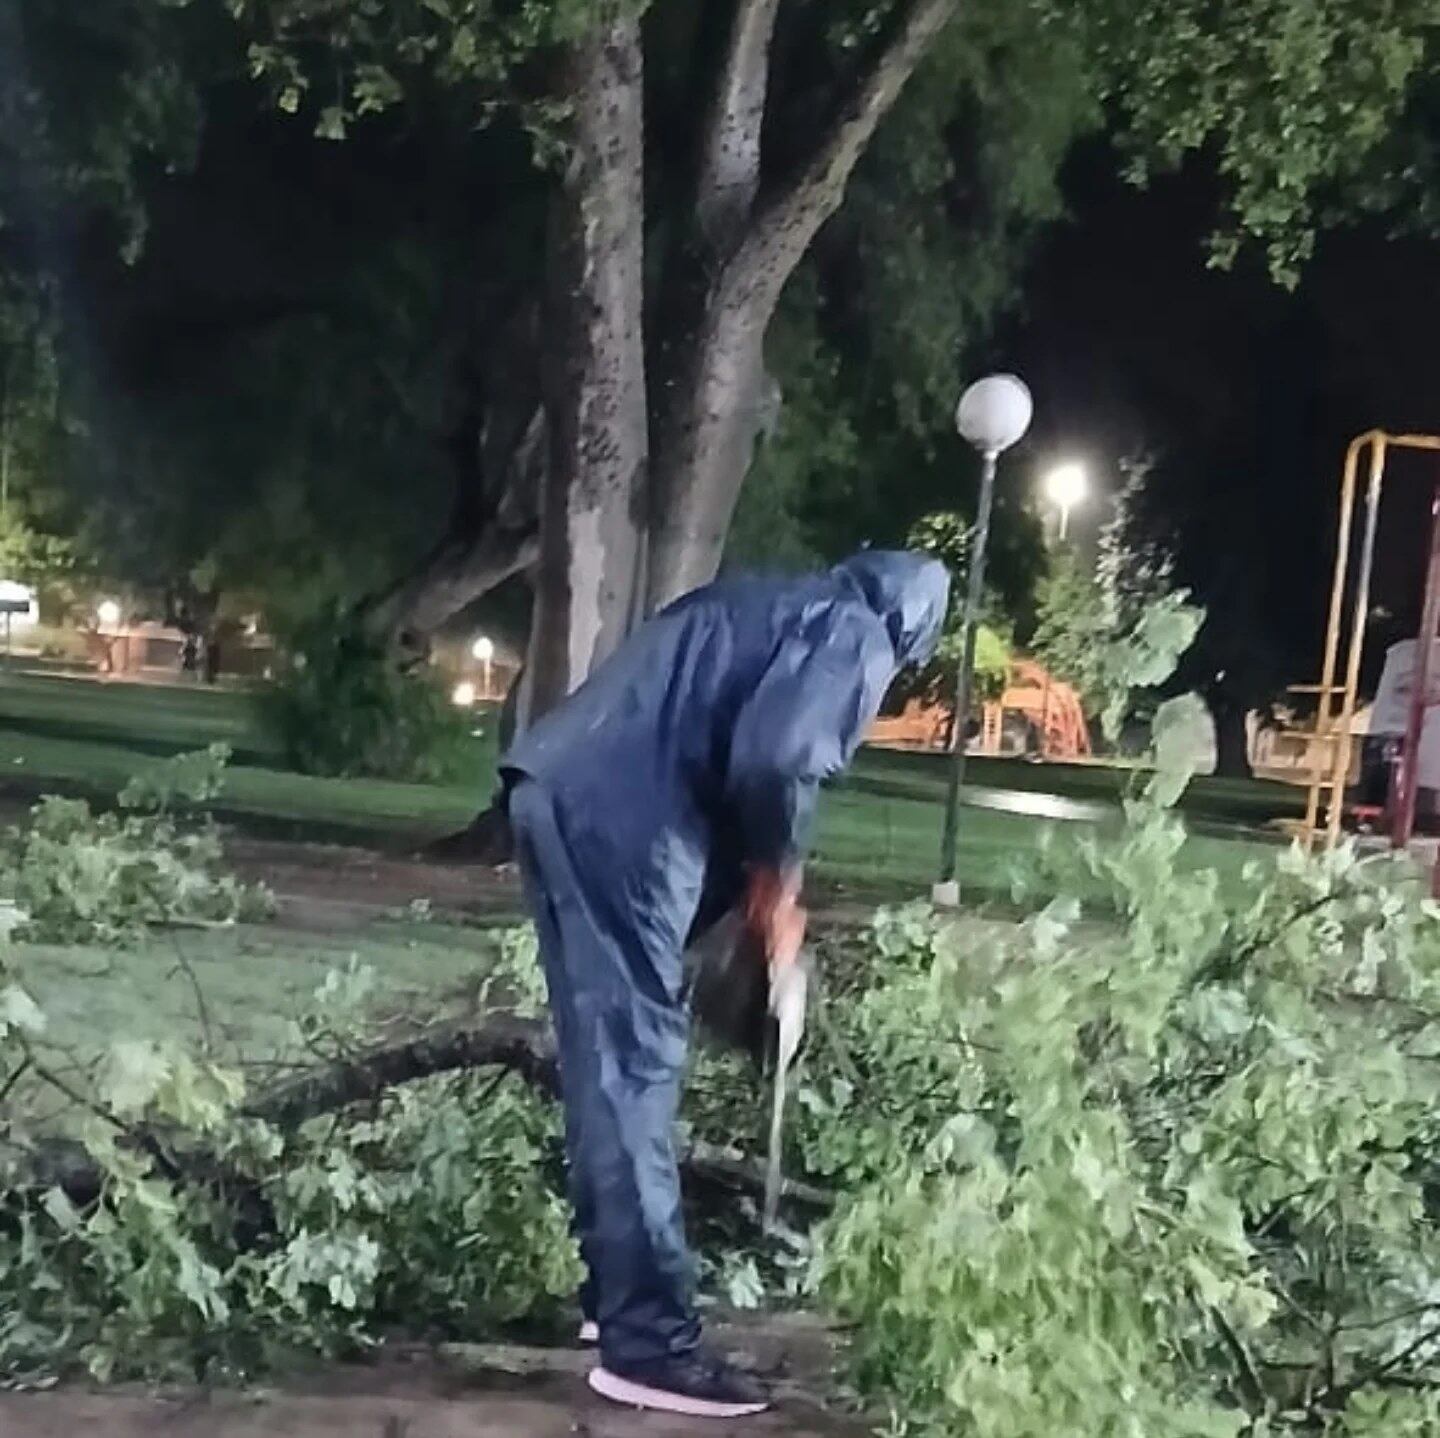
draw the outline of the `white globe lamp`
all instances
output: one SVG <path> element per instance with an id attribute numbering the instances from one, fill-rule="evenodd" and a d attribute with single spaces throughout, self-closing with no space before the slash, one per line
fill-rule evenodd
<path id="1" fill-rule="evenodd" d="M 984 378 L 968 387 L 962 395 L 956 411 L 957 428 L 964 439 L 984 455 L 991 456 L 1004 452 L 1022 439 L 1029 429 L 1033 415 L 1033 400 L 1029 388 L 1016 375 L 998 374 Z"/>

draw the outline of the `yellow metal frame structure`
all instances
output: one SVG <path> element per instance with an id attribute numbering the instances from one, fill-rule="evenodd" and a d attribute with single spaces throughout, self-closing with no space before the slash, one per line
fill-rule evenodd
<path id="1" fill-rule="evenodd" d="M 1323 834 L 1324 847 L 1333 847 L 1340 839 L 1345 789 L 1352 759 L 1352 734 L 1369 604 L 1378 516 L 1388 454 L 1393 449 L 1440 452 L 1440 436 L 1400 434 L 1371 430 L 1355 438 L 1348 447 L 1341 481 L 1339 528 L 1320 685 L 1300 687 L 1299 692 L 1316 692 L 1318 699 L 1316 722 L 1315 766 L 1311 771 L 1302 839 L 1309 850 Z M 1344 627 L 1360 464 L 1368 449 L 1369 465 L 1364 507 L 1364 523 L 1342 682 L 1337 684 Z"/>

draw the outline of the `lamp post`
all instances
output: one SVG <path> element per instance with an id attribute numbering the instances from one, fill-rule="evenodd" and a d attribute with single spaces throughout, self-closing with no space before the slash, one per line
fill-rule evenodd
<path id="1" fill-rule="evenodd" d="M 115 673 L 115 647 L 119 640 L 119 627 L 122 617 L 122 608 L 114 599 L 107 599 L 100 602 L 96 609 L 97 630 L 104 647 L 104 667 L 101 673 L 107 675 Z"/>
<path id="2" fill-rule="evenodd" d="M 483 695 L 487 700 L 491 697 L 492 679 L 492 668 L 494 653 L 494 642 L 487 636 L 482 635 L 475 640 L 472 649 L 472 654 L 482 665 Z"/>
<path id="3" fill-rule="evenodd" d="M 1087 474 L 1082 464 L 1071 462 L 1056 466 L 1047 473 L 1043 482 L 1045 496 L 1058 512 L 1058 540 L 1063 543 L 1067 537 L 1069 517 L 1072 509 L 1086 498 L 1089 488 Z"/>
<path id="4" fill-rule="evenodd" d="M 950 740 L 952 760 L 948 783 L 939 879 L 931 894 L 936 904 L 953 907 L 959 903 L 959 890 L 956 878 L 959 797 L 963 780 L 966 756 L 965 732 L 970 700 L 978 618 L 983 591 L 986 557 L 998 456 L 1019 441 L 1028 430 L 1033 414 L 1033 401 L 1028 387 L 1014 375 L 1000 374 L 984 378 L 965 390 L 957 407 L 956 422 L 960 435 L 982 455 L 982 476 L 977 517 L 970 548 L 967 591 L 962 614 L 962 646 Z"/>

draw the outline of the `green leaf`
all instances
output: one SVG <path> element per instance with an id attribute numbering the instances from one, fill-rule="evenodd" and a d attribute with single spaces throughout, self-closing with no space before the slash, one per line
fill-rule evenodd
<path id="1" fill-rule="evenodd" d="M 72 1233 L 79 1229 L 82 1221 L 80 1215 L 67 1195 L 61 1189 L 52 1187 L 45 1193 L 42 1204 L 45 1211 L 60 1230 L 65 1233 Z"/>
<path id="2" fill-rule="evenodd" d="M 45 1016 L 26 991 L 17 985 L 11 984 L 0 991 L 0 1036 L 11 1029 L 32 1035 L 42 1033 L 45 1027 Z"/>
<path id="3" fill-rule="evenodd" d="M 173 1062 L 154 1041 L 120 1040 L 111 1047 L 101 1079 L 100 1094 L 102 1101 L 122 1117 L 141 1115 L 148 1109 L 162 1087 L 172 1076 Z"/>
<path id="4" fill-rule="evenodd" d="M 315 133 L 318 138 L 333 141 L 343 141 L 347 136 L 347 118 L 344 108 L 340 106 L 329 106 L 322 109 L 315 127 Z"/>

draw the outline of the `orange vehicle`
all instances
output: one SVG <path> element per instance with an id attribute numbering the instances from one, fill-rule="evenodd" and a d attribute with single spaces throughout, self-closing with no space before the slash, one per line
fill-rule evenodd
<path id="1" fill-rule="evenodd" d="M 971 752 L 997 756 L 1008 753 L 1032 754 L 1047 760 L 1072 761 L 1090 757 L 1092 748 L 1082 707 L 1074 688 L 1053 676 L 1038 661 L 1015 658 L 1008 667 L 1007 684 L 999 700 L 982 705 L 980 732 Z M 945 749 L 950 729 L 950 707 L 912 698 L 898 715 L 877 718 L 867 741 L 883 747 Z"/>

